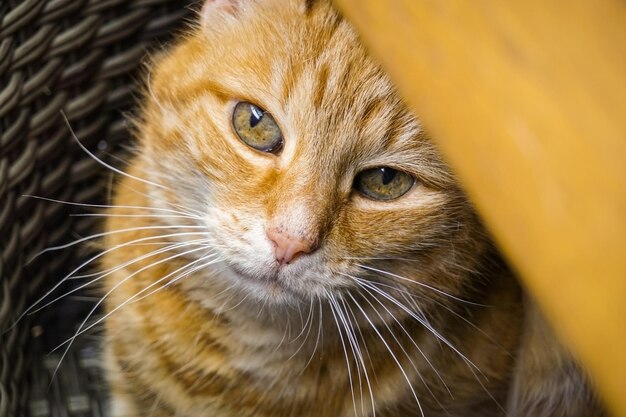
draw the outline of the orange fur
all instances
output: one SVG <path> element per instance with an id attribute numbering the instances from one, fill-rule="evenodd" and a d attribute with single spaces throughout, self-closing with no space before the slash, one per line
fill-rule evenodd
<path id="1" fill-rule="evenodd" d="M 150 181 L 121 177 L 106 229 L 112 232 L 104 243 L 111 250 L 102 260 L 106 275 L 107 351 L 115 416 L 202 416 L 307 417 L 374 416 L 420 416 L 502 416 L 521 336 L 523 309 L 521 293 L 511 273 L 500 262 L 474 212 L 416 118 L 406 108 L 388 79 L 366 52 L 351 26 L 324 0 L 209 0 L 202 12 L 202 24 L 155 61 L 139 131 L 139 147 L 128 174 Z M 272 113 L 284 136 L 284 147 L 278 155 L 258 153 L 239 140 L 231 125 L 232 108 L 238 101 L 252 102 Z M 418 185 L 399 199 L 386 202 L 372 201 L 352 190 L 356 173 L 377 166 L 390 166 L 415 176 Z M 272 246 L 265 233 L 269 226 L 288 230 L 315 243 L 316 250 L 281 268 L 272 256 Z M 155 253 L 167 243 L 181 245 Z M 368 280 L 363 288 L 352 277 Z"/>

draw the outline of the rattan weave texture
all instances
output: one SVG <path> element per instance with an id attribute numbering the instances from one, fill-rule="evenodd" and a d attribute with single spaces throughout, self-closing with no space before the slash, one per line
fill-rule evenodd
<path id="1" fill-rule="evenodd" d="M 45 248 L 71 241 L 77 235 L 87 235 L 94 227 L 93 219 L 69 217 L 69 206 L 23 196 L 32 195 L 80 203 L 96 203 L 102 201 L 106 191 L 106 178 L 102 167 L 77 147 L 63 118 L 64 113 L 80 141 L 104 157 L 130 139 L 123 113 L 132 109 L 141 61 L 150 46 L 165 41 L 191 12 L 192 0 L 0 0 L 0 417 L 25 415 L 34 414 L 31 398 L 34 387 L 42 382 L 34 370 L 42 360 L 34 346 L 31 322 L 28 317 L 10 329 L 16 318 L 34 298 L 59 279 L 80 259 L 81 252 L 69 249 L 41 256 L 26 265 L 33 255 Z M 42 415 L 78 415 L 69 408 L 58 413 L 42 408 Z M 83 356 L 81 364 L 90 363 Z"/>

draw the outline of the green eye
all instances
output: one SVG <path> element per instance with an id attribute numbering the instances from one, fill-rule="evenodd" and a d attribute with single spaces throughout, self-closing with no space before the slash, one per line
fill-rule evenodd
<path id="1" fill-rule="evenodd" d="M 259 107 L 247 102 L 240 102 L 235 106 L 232 123 L 235 131 L 241 140 L 249 146 L 259 151 L 271 153 L 276 153 L 282 148 L 283 140 L 280 129 L 272 116 L 268 113 Z"/>
<path id="2" fill-rule="evenodd" d="M 377 167 L 360 172 L 356 177 L 354 185 L 355 189 L 365 196 L 375 200 L 391 200 L 399 198 L 411 189 L 415 181 L 413 177 L 405 172 L 399 171 L 389 167 Z"/>

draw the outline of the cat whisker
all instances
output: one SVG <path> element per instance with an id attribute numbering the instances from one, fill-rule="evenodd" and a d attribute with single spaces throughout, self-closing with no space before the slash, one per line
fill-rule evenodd
<path id="1" fill-rule="evenodd" d="M 371 320 L 363 308 L 362 308 L 351 293 L 347 293 L 352 300 L 355 306 L 357 307 L 383 344 L 398 367 L 403 376 L 406 381 L 413 396 L 417 404 L 420 411 L 421 416 L 425 417 L 425 415 L 418 397 L 406 372 L 398 359 L 383 336 L 375 325 Z"/>
<path id="2" fill-rule="evenodd" d="M 444 386 L 451 397 L 454 398 L 448 386 L 438 371 L 413 338 L 410 333 L 387 306 L 382 302 L 364 285 L 358 282 L 358 278 L 353 277 L 361 288 L 374 300 L 379 304 L 398 326 L 408 338 L 411 343 L 417 350 Z M 385 324 L 387 328 L 403 351 L 407 357 L 418 376 L 428 391 L 443 410 L 444 407 L 439 401 L 437 397 L 431 390 L 429 386 L 420 373 L 415 364 L 400 342 L 397 339 L 387 324 Z M 371 303 L 363 293 L 366 302 L 376 311 L 375 307 Z M 382 320 L 382 316 L 377 313 Z"/>
<path id="3" fill-rule="evenodd" d="M 404 277 L 387 271 L 375 268 L 360 264 L 355 265 L 366 270 L 374 272 L 403 281 L 431 290 L 439 294 L 457 301 L 473 305 L 482 306 L 482 305 L 476 303 L 468 300 L 463 299 L 448 293 L 431 285 Z"/>
<path id="4" fill-rule="evenodd" d="M 356 328 L 363 337 L 359 325 L 355 326 L 353 325 L 349 314 L 351 314 L 355 322 L 358 323 L 351 308 L 349 308 L 349 304 L 342 298 L 340 300 L 344 310 L 348 326 L 351 331 L 354 345 L 358 353 L 358 360 L 360 361 L 369 393 L 370 399 L 371 401 L 373 417 L 376 417 L 376 412 L 373 393 L 367 369 L 355 329 Z M 364 398 L 363 391 L 361 387 L 361 405 L 362 415 L 365 415 Z M 371 358 L 368 351 L 367 354 L 368 358 L 371 365 Z M 364 342 L 364 346 L 367 352 L 367 348 Z"/>
<path id="5" fill-rule="evenodd" d="M 131 179 L 159 188 L 168 190 L 173 191 L 172 189 L 163 185 L 141 178 L 135 176 L 127 173 L 103 161 L 94 154 L 86 147 L 82 144 L 78 138 L 73 130 L 69 121 L 64 111 L 62 109 L 60 112 L 68 128 L 71 135 L 80 148 L 89 156 L 98 163 L 104 167 L 116 173 Z"/>
<path id="6" fill-rule="evenodd" d="M 65 293 L 57 297 L 36 309 L 29 312 L 29 315 L 35 314 L 62 299 L 85 288 L 109 275 L 118 271 L 134 263 L 162 253 L 196 244 L 195 242 L 186 242 L 184 243 L 178 243 L 153 251 L 152 251 L 128 261 L 123 264 L 105 271 L 96 274 L 97 277 L 84 284 L 80 285 Z M 201 240 L 196 242 L 203 244 L 207 243 Z M 206 248 L 206 245 L 202 246 Z"/>
<path id="7" fill-rule="evenodd" d="M 400 293 L 406 302 L 411 304 L 416 311 L 420 312 L 421 316 L 426 320 L 427 324 L 429 322 L 423 313 L 421 313 L 421 309 L 417 303 L 416 299 L 421 300 L 425 300 L 433 302 L 442 308 L 443 308 L 482 334 L 492 343 L 497 344 L 496 340 L 479 327 L 450 307 L 442 302 L 438 300 L 420 295 L 414 294 L 403 287 L 397 287 L 383 283 L 369 280 L 362 278 L 357 278 L 360 280 L 376 286 L 389 288 Z M 487 305 L 479 304 L 479 306 L 489 307 Z"/>
<path id="8" fill-rule="evenodd" d="M 336 326 L 344 354 L 347 370 L 352 399 L 353 404 L 355 413 L 355 417 L 358 416 L 357 408 L 354 390 L 354 384 L 352 374 L 352 368 L 350 365 L 350 361 L 347 350 L 343 335 L 342 328 L 339 323 L 339 322 L 335 308 L 334 303 L 330 302 L 329 304 L 331 313 L 332 313 Z M 326 295 L 328 300 L 334 300 L 334 296 L 326 290 L 324 289 Z"/>
<path id="9" fill-rule="evenodd" d="M 470 369 L 474 369 L 482 374 L 481 370 L 449 341 L 421 317 L 416 314 L 396 299 L 383 291 L 362 281 L 361 284 L 366 286 L 386 299 L 394 304 L 420 323 L 435 336 L 451 349 L 467 364 Z"/>
<path id="10" fill-rule="evenodd" d="M 368 261 L 380 261 L 378 260 L 387 261 L 394 261 L 415 262 L 419 262 L 419 260 L 415 259 L 396 257 L 344 257 L 341 259 L 347 260 Z"/>
<path id="11" fill-rule="evenodd" d="M 146 246 L 165 246 L 182 243 L 184 242 L 163 241 L 161 242 L 156 242 L 134 243 L 129 243 L 125 245 L 125 247 Z M 117 267 L 113 267 L 108 269 L 95 272 L 87 274 L 75 275 L 66 279 L 69 280 L 79 280 L 87 278 L 96 276 L 101 274 L 112 270 Z M 187 241 L 183 243 L 194 244 L 204 243 L 206 244 L 211 243 L 206 239 L 199 239 L 197 240 Z"/>
<path id="12" fill-rule="evenodd" d="M 284 342 L 287 338 L 288 330 L 290 327 L 290 321 L 287 321 L 287 326 L 284 331 L 281 339 L 274 349 L 273 349 L 272 353 L 276 353 L 282 347 Z"/>
<path id="13" fill-rule="evenodd" d="M 301 325 L 302 329 L 300 332 L 294 339 L 289 342 L 293 343 L 297 341 L 304 334 L 307 329 L 309 321 L 311 320 L 313 303 L 313 298 L 310 299 L 310 300 L 307 317 L 306 322 L 305 320 L 302 324 L 302 319 L 301 310 L 299 310 L 301 319 L 302 327 Z"/>
<path id="14" fill-rule="evenodd" d="M 312 353 L 302 370 L 301 369 L 300 375 L 302 375 L 308 367 L 314 358 L 321 339 L 323 338 L 323 311 L 321 298 L 318 295 L 317 299 L 318 303 L 317 303 L 319 311 L 318 320 L 318 328 L 316 340 Z"/>
<path id="15" fill-rule="evenodd" d="M 54 380 L 56 375 L 74 340 L 80 335 L 97 325 L 96 323 L 93 324 L 84 329 L 85 325 L 87 322 L 98 308 L 106 299 L 113 292 L 135 275 L 140 272 L 136 270 L 136 272 L 126 277 L 111 288 L 92 308 L 78 328 L 77 332 L 69 339 L 59 345 L 50 352 L 54 352 L 63 346 L 67 344 L 67 345 L 54 371 L 51 379 Z M 163 260 L 161 260 L 148 266 L 143 268 L 144 270 L 157 264 L 171 260 L 177 257 L 184 256 L 186 252 L 177 254 Z M 99 323 L 105 318 L 101 318 L 96 322 Z M 188 252 L 199 250 L 199 248 L 196 248 Z"/>
<path id="16" fill-rule="evenodd" d="M 221 313 L 223 313 L 234 310 L 235 309 L 245 302 L 245 300 L 249 297 L 250 293 L 251 292 L 247 292 L 243 298 L 238 302 L 235 305 L 231 306 L 225 310 L 222 310 Z"/>
<path id="17" fill-rule="evenodd" d="M 385 325 L 385 327 L 409 362 L 418 377 L 426 389 L 441 408 L 445 411 L 445 407 L 441 403 L 431 389 L 414 362 L 402 343 L 400 341 L 377 309 L 366 296 L 366 294 L 361 294 L 363 298 Z M 385 310 L 398 326 L 405 334 L 431 367 L 447 390 L 447 386 L 437 371 L 424 354 L 405 327 L 385 305 L 374 295 L 364 287 L 360 287 Z"/>
<path id="18" fill-rule="evenodd" d="M 488 390 L 484 385 L 476 372 L 480 373 L 482 377 L 488 380 L 487 376 L 470 360 L 464 355 L 445 338 L 430 325 L 420 321 L 420 319 L 416 316 L 411 314 L 409 310 L 397 300 L 378 289 L 370 285 L 370 288 L 401 308 L 411 315 L 417 320 L 440 340 L 456 353 L 463 360 L 474 377 L 488 396 L 492 399 L 497 406 L 504 411 L 503 407 L 499 403 Z"/>
<path id="19" fill-rule="evenodd" d="M 132 303 L 137 303 L 159 291 L 160 291 L 172 285 L 195 272 L 206 267 L 223 261 L 223 258 L 212 259 L 210 258 L 217 254 L 210 252 L 202 257 L 188 264 L 183 268 L 174 271 L 175 273 L 192 265 L 194 265 L 199 261 L 206 261 L 207 259 L 211 259 L 205 263 L 198 266 L 192 268 L 192 269 L 181 274 L 172 279 L 164 285 L 137 299 L 132 301 Z M 150 285 L 141 291 L 136 295 L 138 295 L 155 285 L 169 278 L 173 274 L 169 274 Z"/>
<path id="20" fill-rule="evenodd" d="M 202 219 L 204 214 L 203 212 L 184 206 L 162 198 L 157 198 L 154 194 L 150 194 L 140 191 L 133 187 L 128 185 L 123 185 L 123 187 L 131 191 L 144 197 L 149 201 L 159 202 L 169 207 L 172 207 L 190 216 L 198 219 Z"/>
<path id="21" fill-rule="evenodd" d="M 25 193 L 22 197 L 35 199 L 55 203 L 68 205 L 73 206 L 86 208 L 101 209 L 117 209 L 140 210 L 148 210 L 160 212 L 165 212 L 182 215 L 193 216 L 192 214 L 180 211 L 169 209 L 155 207 L 145 206 L 123 205 L 108 205 L 100 204 L 80 203 L 61 200 L 26 194 Z"/>
<path id="22" fill-rule="evenodd" d="M 105 232 L 98 233 L 72 241 L 72 242 L 62 245 L 50 247 L 43 250 L 36 254 L 29 262 L 38 257 L 46 253 L 66 249 L 72 247 L 87 241 L 94 240 L 99 238 L 122 233 L 126 233 L 138 231 L 158 230 L 169 229 L 202 229 L 206 230 L 205 226 L 174 225 L 173 225 L 156 225 L 152 226 L 143 226 L 121 229 Z"/>
<path id="23" fill-rule="evenodd" d="M 74 338 L 78 337 L 98 325 L 115 312 L 127 305 L 138 302 L 155 293 L 157 291 L 154 291 L 137 299 L 141 294 L 163 281 L 180 272 L 191 267 L 197 263 L 204 261 L 214 255 L 212 252 L 206 252 L 208 253 L 194 261 L 188 263 L 170 273 L 144 288 L 114 308 L 98 320 L 87 327 L 79 330 L 74 336 Z M 195 251 L 196 250 L 191 250 L 186 253 L 178 254 L 171 257 L 162 262 L 168 261 Z M 142 270 L 139 270 L 134 273 L 126 277 L 120 285 L 127 281 Z M 153 263 L 141 269 L 146 270 L 158 264 L 159 263 Z M 55 350 L 59 348 L 70 341 L 69 339 L 62 344 L 56 347 Z M 108 293 L 99 300 L 101 301 L 109 295 Z M 206 249 L 206 247 L 195 249 L 197 250 Z M 208 264 L 204 264 L 203 267 L 207 265 Z M 158 290 L 162 289 L 161 286 Z M 84 325 L 86 321 L 82 324 Z"/>
<path id="24" fill-rule="evenodd" d="M 24 316 L 28 314 L 40 303 L 57 289 L 72 276 L 92 262 L 113 251 L 121 249 L 131 243 L 136 243 L 142 241 L 147 241 L 153 239 L 159 239 L 164 237 L 168 237 L 188 235 L 198 235 L 207 234 L 204 232 L 186 232 L 184 233 L 178 233 L 166 235 L 154 236 L 133 240 L 129 242 L 112 247 L 92 257 L 77 267 L 63 278 L 21 314 L 16 323 L 20 321 Z"/>
<path id="25" fill-rule="evenodd" d="M 229 304 L 229 303 L 237 294 L 238 291 L 233 291 L 234 288 L 236 288 L 236 284 L 234 284 L 219 292 L 215 297 L 216 298 L 222 294 L 226 294 L 227 296 L 222 303 L 218 308 L 214 309 L 216 313 L 220 315 L 224 313 L 224 312 L 229 310 L 224 308 Z"/>
<path id="26" fill-rule="evenodd" d="M 192 217 L 185 215 L 161 215 L 139 214 L 123 214 L 101 213 L 81 213 L 77 214 L 70 214 L 70 217 L 91 217 L 114 218 L 169 218 L 197 220 L 203 220 L 197 217 Z"/>
<path id="27" fill-rule="evenodd" d="M 421 298 L 419 299 L 435 302 L 437 303 L 438 301 L 432 298 L 425 296 L 419 296 L 410 292 L 408 288 L 404 287 L 402 284 L 398 285 L 391 285 L 380 282 L 370 280 L 360 277 L 348 276 L 353 279 L 379 287 L 384 287 L 399 293 L 405 297 L 410 297 L 407 299 L 405 298 L 408 304 L 410 304 L 416 314 L 419 314 L 420 318 L 426 323 L 430 325 L 428 319 L 417 302 L 416 303 L 415 298 Z"/>
<path id="28" fill-rule="evenodd" d="M 314 307 L 313 298 L 311 298 L 309 308 L 309 313 L 306 321 L 300 334 L 293 340 L 290 342 L 292 343 L 296 341 L 301 337 L 304 335 L 304 340 L 302 342 L 296 351 L 290 356 L 288 360 L 293 359 L 301 350 L 308 341 L 313 326 L 314 314 Z M 306 335 L 304 333 L 306 329 Z"/>

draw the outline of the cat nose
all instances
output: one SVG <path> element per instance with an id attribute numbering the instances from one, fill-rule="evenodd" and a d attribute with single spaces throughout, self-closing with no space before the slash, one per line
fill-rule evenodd
<path id="1" fill-rule="evenodd" d="M 288 264 L 301 255 L 313 252 L 315 243 L 312 240 L 293 236 L 282 230 L 275 228 L 270 228 L 266 233 L 270 241 L 272 241 L 275 246 L 275 257 L 281 266 L 282 265 Z"/>

